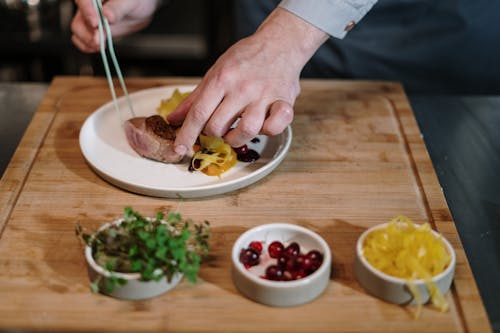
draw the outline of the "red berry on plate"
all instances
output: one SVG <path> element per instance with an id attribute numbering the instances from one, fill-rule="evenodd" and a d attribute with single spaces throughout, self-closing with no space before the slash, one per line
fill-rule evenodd
<path id="1" fill-rule="evenodd" d="M 271 258 L 275 258 L 276 259 L 280 257 L 284 250 L 284 246 L 281 242 L 277 241 L 273 241 L 268 247 L 268 251 Z"/>
<path id="2" fill-rule="evenodd" d="M 251 248 L 255 250 L 260 254 L 262 253 L 262 249 L 263 249 L 261 242 L 257 241 L 253 241 L 249 244 L 249 248 Z"/>
<path id="3" fill-rule="evenodd" d="M 249 150 L 247 145 L 245 143 L 244 145 L 239 147 L 233 148 L 233 149 L 236 153 L 238 155 L 243 155 L 248 153 L 248 149 Z"/>

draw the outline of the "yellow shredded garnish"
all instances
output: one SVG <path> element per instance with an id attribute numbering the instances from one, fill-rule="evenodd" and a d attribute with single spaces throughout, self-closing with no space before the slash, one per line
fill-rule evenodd
<path id="1" fill-rule="evenodd" d="M 171 96 L 172 97 L 170 97 L 166 99 L 162 99 L 160 104 L 157 108 L 157 113 L 162 117 L 168 122 L 167 117 L 170 113 L 174 111 L 177 106 L 186 98 L 189 96 L 190 92 L 181 93 L 178 89 L 175 89 Z"/>
<path id="2" fill-rule="evenodd" d="M 433 277 L 443 272 L 451 262 L 451 256 L 441 238 L 434 235 L 428 223 L 416 225 L 406 216 L 397 216 L 391 220 L 385 228 L 378 229 L 368 234 L 363 243 L 363 255 L 372 266 L 384 273 L 399 278 L 406 279 L 408 288 L 412 294 L 418 306 L 416 316 L 420 315 L 422 303 L 422 298 L 414 282 L 418 279 L 423 279 L 429 291 L 431 303 L 443 312 L 448 310 L 448 303 L 433 281 Z"/>
<path id="3" fill-rule="evenodd" d="M 210 176 L 219 176 L 234 166 L 237 162 L 237 155 L 230 145 L 226 144 L 222 138 L 199 135 L 200 146 L 194 145 L 195 154 L 191 161 L 191 165 L 194 170 L 202 172 Z M 190 92 L 182 93 L 177 89 L 175 89 L 171 97 L 161 100 L 160 104 L 157 108 L 157 113 L 161 116 L 168 122 L 167 117 L 185 98 L 189 96 Z"/>
<path id="4" fill-rule="evenodd" d="M 195 170 L 200 171 L 210 176 L 220 176 L 222 173 L 227 171 L 237 163 L 237 155 L 230 145 L 225 143 L 222 138 L 200 135 L 199 140 L 200 140 L 201 150 L 195 153 L 192 159 L 192 168 Z"/>

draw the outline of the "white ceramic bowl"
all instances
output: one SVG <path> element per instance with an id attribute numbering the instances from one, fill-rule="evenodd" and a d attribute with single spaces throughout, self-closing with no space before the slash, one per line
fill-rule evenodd
<path id="1" fill-rule="evenodd" d="M 164 277 L 157 281 L 140 281 L 140 273 L 131 273 L 109 272 L 101 266 L 97 264 L 92 255 L 92 250 L 90 246 L 85 246 L 85 256 L 87 263 L 89 279 L 94 282 L 100 275 L 101 277 L 99 285 L 101 292 L 110 296 L 122 299 L 131 300 L 137 300 L 146 299 L 160 295 L 175 287 L 179 283 L 183 276 L 181 273 L 174 274 L 170 282 Z M 104 288 L 102 288 L 111 276 L 112 276 L 126 280 L 126 284 L 120 286 L 116 286 L 111 292 L 106 292 Z M 103 225 L 99 230 L 100 231 L 107 228 L 113 224 L 119 224 L 124 220 L 119 218 L 119 220 L 109 223 Z"/>
<path id="2" fill-rule="evenodd" d="M 371 294 L 381 299 L 391 303 L 400 304 L 407 304 L 416 303 L 412 295 L 406 284 L 406 280 L 401 278 L 393 277 L 378 270 L 369 263 L 362 254 L 362 245 L 367 235 L 372 231 L 386 227 L 387 223 L 368 228 L 359 238 L 356 247 L 356 256 L 354 265 L 355 275 L 360 284 Z M 451 261 L 447 268 L 441 273 L 433 277 L 432 280 L 444 295 L 449 289 L 453 279 L 456 262 L 456 258 L 455 253 L 450 243 L 436 232 L 432 230 L 433 234 L 441 239 L 445 245 L 451 257 Z M 423 279 L 412 281 L 420 292 L 421 298 L 421 302 L 424 304 L 428 302 L 430 298 L 429 291 Z"/>
<path id="3" fill-rule="evenodd" d="M 279 223 L 271 223 L 252 228 L 241 235 L 234 244 L 232 250 L 232 273 L 233 283 L 242 294 L 255 301 L 266 305 L 283 307 L 294 306 L 309 302 L 318 297 L 328 286 L 331 272 L 331 253 L 328 245 L 322 237 L 308 229 L 293 224 Z M 320 251 L 323 255 L 323 261 L 320 267 L 313 273 L 299 280 L 287 281 L 273 281 L 262 278 L 249 272 L 239 260 L 240 253 L 243 248 L 247 248 L 252 241 L 258 241 L 269 244 L 273 241 L 280 241 L 286 245 L 295 241 L 300 245 L 303 253 L 314 249 Z"/>

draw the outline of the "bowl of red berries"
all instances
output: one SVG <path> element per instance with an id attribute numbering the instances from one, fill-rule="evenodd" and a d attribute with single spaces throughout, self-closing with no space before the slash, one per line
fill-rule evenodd
<path id="1" fill-rule="evenodd" d="M 329 284 L 331 269 L 331 254 L 328 244 L 320 235 L 306 228 L 297 225 L 284 223 L 272 223 L 258 226 L 248 230 L 239 237 L 233 246 L 232 253 L 232 274 L 233 282 L 239 291 L 245 296 L 255 301 L 266 305 L 283 307 L 300 305 L 311 301 L 320 296 Z"/>

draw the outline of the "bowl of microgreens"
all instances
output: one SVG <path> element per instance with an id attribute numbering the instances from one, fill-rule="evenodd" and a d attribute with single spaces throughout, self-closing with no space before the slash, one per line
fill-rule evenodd
<path id="1" fill-rule="evenodd" d="M 77 223 L 76 233 L 85 244 L 85 253 L 92 292 L 98 292 L 122 299 L 135 300 L 145 299 L 161 295 L 176 286 L 184 276 L 188 281 L 196 283 L 202 257 L 208 253 L 209 225 L 208 221 L 198 224 L 182 218 L 180 214 L 157 212 L 154 218 L 143 216 L 130 207 L 126 207 L 122 218 L 105 224 L 96 231 L 90 232 Z"/>

